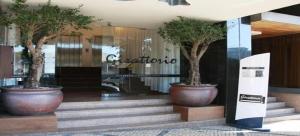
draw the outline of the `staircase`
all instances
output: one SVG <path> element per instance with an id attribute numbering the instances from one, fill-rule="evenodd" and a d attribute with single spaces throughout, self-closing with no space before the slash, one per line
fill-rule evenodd
<path id="1" fill-rule="evenodd" d="M 118 100 L 104 101 L 82 102 L 63 102 L 55 113 L 58 119 L 58 126 L 59 132 L 73 131 L 110 130 L 129 128 L 140 127 L 145 127 L 150 126 L 161 127 L 173 125 L 188 125 L 180 120 L 180 113 L 173 113 L 173 107 L 170 103 L 170 100 L 165 98 L 148 98 L 150 99 L 130 100 Z M 278 101 L 276 97 L 269 97 L 267 107 L 267 116 L 264 120 L 264 123 L 268 123 L 287 120 L 300 119 L 300 114 L 295 112 L 295 108 L 287 107 L 285 102 Z"/>
<path id="2" fill-rule="evenodd" d="M 142 126 L 158 124 L 158 125 L 171 123 L 180 122 L 180 114 L 173 112 L 173 106 L 168 104 L 170 103 L 169 99 L 143 99 L 139 100 L 122 100 L 108 101 L 86 102 L 63 102 L 55 113 L 58 119 L 58 127 L 59 131 L 69 131 L 92 130 L 99 130 L 112 129 L 126 127 Z"/>
<path id="3" fill-rule="evenodd" d="M 268 97 L 267 110 L 267 114 L 265 120 L 264 118 L 264 123 L 268 123 L 282 121 L 289 120 L 300 119 L 300 113 L 296 113 L 295 108 L 289 107 L 287 106 L 285 102 L 278 101 L 276 97 Z"/>

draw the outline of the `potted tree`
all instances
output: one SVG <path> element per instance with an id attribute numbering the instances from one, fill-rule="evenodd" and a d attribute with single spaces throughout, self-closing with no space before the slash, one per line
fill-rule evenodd
<path id="1" fill-rule="evenodd" d="M 183 55 L 188 61 L 190 65 L 189 75 L 188 79 L 185 83 L 177 84 L 172 84 L 170 90 L 172 101 L 175 105 L 190 106 L 204 106 L 209 104 L 213 101 L 217 94 L 217 90 L 216 85 L 206 84 L 201 83 L 199 68 L 199 62 L 211 43 L 224 38 L 225 30 L 223 26 L 209 22 L 183 17 L 177 17 L 179 18 L 163 24 L 163 26 L 159 28 L 159 33 L 162 38 L 170 42 L 174 45 L 179 45 Z"/>
<path id="2" fill-rule="evenodd" d="M 46 4 L 33 7 L 26 4 L 26 0 L 15 0 L 8 8 L 7 12 L 3 12 L 0 14 L 1 18 L 0 25 L 8 25 L 13 24 L 20 30 L 21 36 L 21 41 L 26 44 L 24 45 L 29 51 L 29 55 L 31 62 L 29 74 L 26 79 L 24 86 L 6 88 L 2 88 L 2 99 L 4 108 L 10 113 L 16 115 L 35 115 L 51 113 L 57 108 L 63 99 L 63 95 L 60 87 L 44 87 L 40 85 L 40 81 L 42 74 L 44 61 L 42 49 L 43 45 L 50 40 L 51 40 L 62 34 L 66 28 L 71 28 L 76 30 L 81 29 L 88 29 L 88 25 L 92 22 L 92 17 L 80 14 L 79 8 L 64 8 L 64 9 L 51 4 L 49 0 Z"/>

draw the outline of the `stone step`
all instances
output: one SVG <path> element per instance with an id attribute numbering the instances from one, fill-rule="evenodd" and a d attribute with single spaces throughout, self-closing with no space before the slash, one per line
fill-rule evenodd
<path id="1" fill-rule="evenodd" d="M 62 119 L 58 120 L 58 128 L 72 128 L 89 127 L 113 125 L 131 124 L 146 123 L 151 123 L 169 121 L 179 121 L 180 119 L 180 114 L 176 113 L 161 113 L 159 114 L 139 115 L 122 116 L 110 117 L 105 117 L 101 118 L 97 117 L 90 118 L 70 119 Z"/>
<path id="2" fill-rule="evenodd" d="M 300 120 L 300 114 L 296 113 L 291 113 L 293 114 L 283 114 L 275 116 L 270 116 L 266 118 L 264 118 L 264 123 L 268 123 L 281 121 L 292 120 Z"/>
<path id="3" fill-rule="evenodd" d="M 102 131 L 115 130 L 113 131 L 120 129 L 128 129 L 144 127 L 149 126 L 160 125 L 164 125 L 177 124 L 182 122 L 183 121 L 179 121 L 175 120 L 176 121 L 166 121 L 150 123 L 146 123 L 130 124 L 112 125 L 103 125 L 99 126 L 85 127 L 67 128 L 59 128 L 58 131 L 61 132 L 82 132 L 89 131 L 87 132 L 96 131 Z"/>
<path id="4" fill-rule="evenodd" d="M 272 102 L 276 102 L 277 100 L 277 98 L 275 97 L 268 97 L 267 100 L 268 103 Z"/>
<path id="5" fill-rule="evenodd" d="M 286 107 L 286 103 L 284 102 L 270 102 L 272 103 L 267 103 L 267 109 L 277 109 L 275 108 L 279 109 L 277 108 L 282 108 Z"/>
<path id="6" fill-rule="evenodd" d="M 165 105 L 171 103 L 169 99 L 141 99 L 139 100 L 119 100 L 103 101 L 85 102 L 65 102 L 63 103 L 59 106 L 57 111 L 63 110 L 76 109 L 90 109 L 95 108 L 93 109 L 100 108 L 110 108 L 125 107 L 129 107 L 146 106 Z"/>
<path id="7" fill-rule="evenodd" d="M 198 127 L 203 126 L 205 127 L 210 126 L 223 125 L 225 124 L 225 120 L 223 117 L 222 119 L 218 119 L 202 121 L 184 122 L 186 121 L 166 121 L 150 123 L 142 123 L 134 124 L 116 125 L 98 126 L 94 127 L 90 127 L 72 128 L 62 128 L 57 130 L 60 132 L 72 132 L 77 134 L 79 133 L 90 132 L 97 131 L 95 132 L 104 131 L 115 131 L 119 130 L 138 129 L 159 129 L 168 128 L 166 129 L 174 128 L 193 127 L 197 126 Z"/>
<path id="8" fill-rule="evenodd" d="M 173 112 L 173 106 L 169 105 L 165 105 L 167 106 L 149 106 L 135 107 L 131 107 L 113 108 L 106 108 L 88 109 L 84 109 L 70 110 L 66 110 L 56 111 L 55 113 L 58 119 L 65 118 L 81 118 L 88 117 L 111 116 L 126 115 L 143 114 L 147 114 L 154 113 L 152 114 L 158 113 L 162 113 Z"/>
<path id="9" fill-rule="evenodd" d="M 267 115 L 266 116 L 268 117 L 273 116 L 277 116 L 278 114 L 278 116 L 286 114 L 290 114 L 295 113 L 295 108 L 281 108 L 277 109 L 273 109 L 267 110 Z"/>

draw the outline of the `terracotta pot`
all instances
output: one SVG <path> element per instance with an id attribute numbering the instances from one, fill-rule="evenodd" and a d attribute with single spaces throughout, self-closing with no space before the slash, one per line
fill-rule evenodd
<path id="1" fill-rule="evenodd" d="M 183 106 L 196 107 L 201 106 L 205 106 L 210 104 L 215 98 L 218 92 L 217 88 L 213 85 L 194 86 L 182 85 L 171 85 L 170 91 L 173 104 Z"/>
<path id="2" fill-rule="evenodd" d="M 1 97 L 2 97 L 3 106 L 7 112 L 13 115 L 29 116 L 32 115 L 40 115 L 44 114 L 53 113 L 61 103 L 63 99 L 63 94 L 61 91 L 62 88 L 56 88 L 42 87 L 38 89 L 27 89 L 20 87 L 13 87 L 11 88 L 2 88 L 2 93 Z"/>

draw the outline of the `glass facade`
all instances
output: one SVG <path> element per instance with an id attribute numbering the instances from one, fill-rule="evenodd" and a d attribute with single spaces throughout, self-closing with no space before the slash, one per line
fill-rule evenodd
<path id="1" fill-rule="evenodd" d="M 94 37 L 93 50 L 93 59 L 94 64 L 99 65 L 99 62 L 94 60 L 101 60 L 103 85 L 108 87 L 117 88 L 121 91 L 128 93 L 147 93 L 152 91 L 156 91 L 164 93 L 168 93 L 169 83 L 179 82 L 180 66 L 180 51 L 178 47 L 168 44 L 162 40 L 155 30 L 149 30 L 132 28 L 116 27 L 103 27 L 101 33 L 97 36 Z M 97 49 L 101 50 L 103 52 L 97 52 Z"/>
<path id="2" fill-rule="evenodd" d="M 7 28 L 3 26 L 0 26 L 0 46 L 7 46 L 7 36 L 8 38 L 7 33 Z M 0 87 L 3 86 L 7 86 L 16 85 L 17 83 L 17 82 L 16 78 L 3 78 L 5 79 L 0 79 Z"/>
<path id="3" fill-rule="evenodd" d="M 22 55 L 24 48 L 23 46 L 19 45 L 17 46 L 15 46 L 14 49 L 14 75 L 19 76 L 24 76 L 28 71 L 29 66 L 28 65 L 29 62 L 27 62 L 27 64 L 25 59 L 23 59 Z"/>
<path id="4" fill-rule="evenodd" d="M 0 45 L 5 45 L 6 43 L 7 36 L 6 35 L 6 27 L 0 26 Z"/>
<path id="5" fill-rule="evenodd" d="M 49 42 L 43 46 L 44 57 L 45 61 L 44 70 L 44 75 L 55 75 L 55 69 L 58 67 L 101 67 L 102 71 L 101 73 L 102 85 L 107 85 L 125 93 L 141 93 L 157 91 L 164 93 L 168 93 L 169 83 L 179 82 L 180 66 L 180 48 L 165 42 L 158 34 L 156 30 L 139 29 L 135 28 L 116 27 L 98 26 L 89 31 L 78 36 L 70 35 L 61 36 L 55 40 Z M 29 68 L 28 62 L 25 61 L 22 56 L 23 48 L 22 46 L 15 46 L 14 51 L 14 73 L 16 77 L 20 77 L 25 76 Z"/>
<path id="6" fill-rule="evenodd" d="M 43 46 L 44 58 L 44 73 L 47 74 L 55 74 L 55 66 L 56 60 L 55 62 L 56 58 L 55 60 L 56 56 L 56 49 L 55 45 L 50 45 L 48 44 Z"/>

